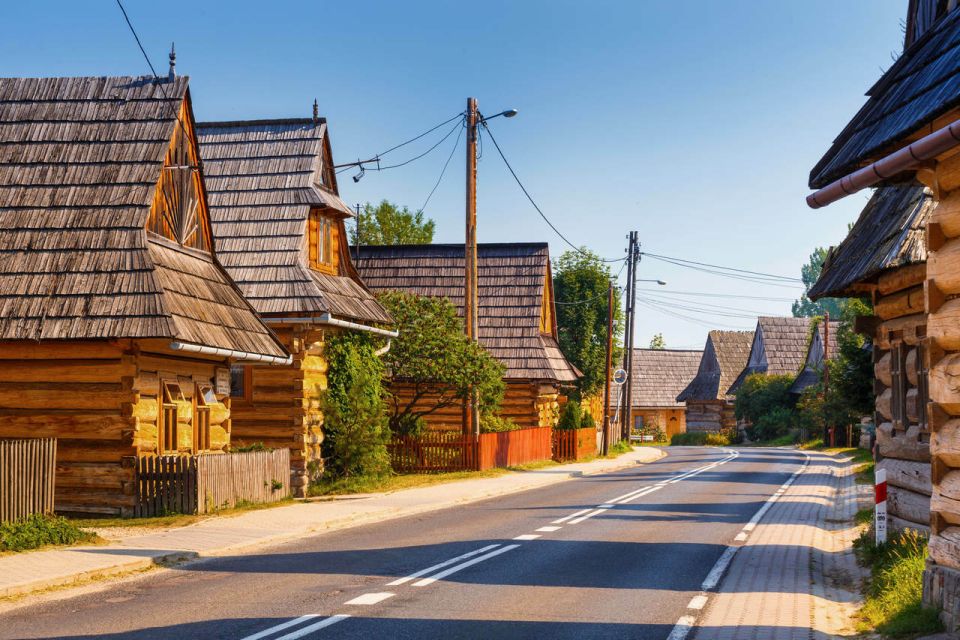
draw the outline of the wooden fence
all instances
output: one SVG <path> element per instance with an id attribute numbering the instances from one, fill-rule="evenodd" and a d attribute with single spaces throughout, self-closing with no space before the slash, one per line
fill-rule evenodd
<path id="1" fill-rule="evenodd" d="M 56 439 L 0 440 L 0 522 L 21 520 L 35 513 L 52 513 L 54 506 Z"/>
<path id="2" fill-rule="evenodd" d="M 481 434 L 478 438 L 454 432 L 428 431 L 416 437 L 396 437 L 388 445 L 392 468 L 399 473 L 428 473 L 479 470 L 524 464 L 541 460 L 548 460 L 551 456 L 551 427 L 541 427 L 502 432 Z"/>
<path id="3" fill-rule="evenodd" d="M 553 459 L 558 462 L 574 460 L 581 460 L 597 454 L 597 432 L 594 427 L 575 430 L 564 430 L 558 429 L 553 431 Z"/>
<path id="4" fill-rule="evenodd" d="M 155 456 L 139 458 L 136 469 L 137 502 L 134 512 L 135 517 L 155 516 L 174 513 L 190 514 L 207 513 L 218 509 L 234 507 L 239 503 L 263 503 L 282 499 L 290 496 L 290 465 L 289 448 L 270 451 L 190 456 Z"/>

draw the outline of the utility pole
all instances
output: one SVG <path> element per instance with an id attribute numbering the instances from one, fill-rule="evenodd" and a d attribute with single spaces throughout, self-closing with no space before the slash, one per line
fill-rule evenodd
<path id="1" fill-rule="evenodd" d="M 362 243 L 361 236 L 361 206 L 358 202 L 355 206 L 356 214 L 356 244 L 354 261 L 359 261 L 360 257 L 360 248 Z"/>
<path id="2" fill-rule="evenodd" d="M 465 261 L 464 315 L 466 334 L 471 341 L 478 341 L 478 307 L 476 211 L 477 203 L 477 146 L 478 104 L 476 98 L 467 98 L 466 121 L 467 130 L 466 143 L 466 214 Z M 473 389 L 468 399 L 463 428 L 465 434 L 473 434 L 479 438 L 479 416 L 476 393 Z"/>
<path id="3" fill-rule="evenodd" d="M 609 452 L 611 429 L 610 402 L 613 334 L 614 298 L 614 284 L 612 280 L 609 284 L 608 299 L 608 324 L 606 354 L 606 369 L 604 393 L 604 398 L 602 450 L 602 455 L 606 456 Z"/>
<path id="4" fill-rule="evenodd" d="M 830 316 L 827 310 L 824 316 L 824 329 L 823 334 L 824 338 L 823 351 L 823 392 L 825 404 L 828 397 L 829 389 L 829 368 L 828 363 L 830 355 L 829 350 L 829 330 Z M 827 418 L 825 426 L 826 430 L 824 441 L 830 447 L 834 447 L 834 428 L 829 422 L 829 418 Z"/>
<path id="5" fill-rule="evenodd" d="M 631 422 L 632 418 L 631 414 L 633 391 L 632 387 L 633 373 L 633 354 L 635 338 L 634 328 L 637 266 L 639 258 L 638 231 L 631 231 L 628 237 L 629 241 L 627 263 L 627 285 L 625 299 L 625 336 L 624 369 L 627 374 L 626 390 L 624 394 L 622 414 L 624 418 L 622 429 L 623 437 L 629 439 L 632 426 Z"/>

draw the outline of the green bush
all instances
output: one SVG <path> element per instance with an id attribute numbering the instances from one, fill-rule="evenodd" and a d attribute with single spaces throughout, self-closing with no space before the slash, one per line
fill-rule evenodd
<path id="1" fill-rule="evenodd" d="M 387 411 L 382 384 L 384 370 L 372 339 L 366 334 L 350 332 L 331 336 L 324 347 L 328 363 L 328 387 L 321 395 L 321 409 L 324 415 L 324 440 L 322 446 L 323 455 L 327 462 L 325 474 L 337 478 L 360 476 L 377 477 L 390 473 L 390 464 L 386 444 L 389 434 L 387 423 Z"/>
<path id="2" fill-rule="evenodd" d="M 504 418 L 494 415 L 482 415 L 480 421 L 480 429 L 481 433 L 490 433 L 507 432 L 521 429 L 522 427 L 510 419 Z"/>
<path id="3" fill-rule="evenodd" d="M 62 517 L 35 514 L 25 519 L 15 522 L 6 522 L 0 523 L 0 552 L 7 551 L 17 552 L 42 547 L 48 545 L 66 545 L 89 541 L 96 537 L 92 534 L 84 531 Z"/>
<path id="4" fill-rule="evenodd" d="M 575 399 L 570 399 L 564 406 L 562 410 L 557 425 L 554 427 L 559 430 L 574 430 L 582 428 L 584 416 L 579 403 Z M 586 414 L 588 418 L 590 414 Z"/>
<path id="5" fill-rule="evenodd" d="M 789 434 L 796 422 L 796 416 L 794 411 L 786 407 L 774 407 L 767 413 L 760 416 L 752 425 L 747 428 L 748 434 L 751 440 L 760 441 L 771 441 Z"/>
<path id="6" fill-rule="evenodd" d="M 726 446 L 730 444 L 730 440 L 728 436 L 722 433 L 698 432 L 686 432 L 673 435 L 670 442 L 671 446 Z"/>
<path id="7" fill-rule="evenodd" d="M 584 429 L 588 428 L 592 429 L 596 429 L 596 422 L 591 414 L 586 411 L 581 411 L 581 418 L 579 428 Z"/>
<path id="8" fill-rule="evenodd" d="M 735 403 L 735 415 L 738 420 L 745 420 L 755 424 L 764 416 L 779 408 L 793 409 L 796 401 L 789 392 L 794 380 L 794 376 L 788 375 L 769 375 L 756 373 L 749 375 L 737 392 Z"/>
<path id="9" fill-rule="evenodd" d="M 245 444 L 238 442 L 238 446 L 230 446 L 230 453 L 255 452 L 259 452 L 268 450 L 262 442 L 258 442 Z"/>

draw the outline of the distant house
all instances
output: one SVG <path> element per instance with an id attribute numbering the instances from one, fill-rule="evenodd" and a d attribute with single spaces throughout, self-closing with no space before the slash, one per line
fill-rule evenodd
<path id="1" fill-rule="evenodd" d="M 326 388 L 327 364 L 323 347 L 328 336 L 343 331 L 367 331 L 389 336 L 390 317 L 363 284 L 350 260 L 344 220 L 354 214 L 339 196 L 326 120 L 315 118 L 202 123 L 198 127 L 210 199 L 211 216 L 218 252 L 226 268 L 259 314 L 274 329 L 293 356 L 292 365 L 281 369 L 250 364 L 233 367 L 233 431 L 236 442 L 291 448 L 293 495 L 303 495 L 310 476 L 322 470 L 321 445 L 323 438 L 320 392 Z"/>
<path id="2" fill-rule="evenodd" d="M 718 432 L 722 429 L 734 429 L 736 425 L 733 402 L 735 397 L 727 391 L 747 364 L 754 335 L 753 331 L 723 331 L 715 330 L 709 332 L 696 375 L 676 399 L 685 404 L 686 431 Z"/>
<path id="3" fill-rule="evenodd" d="M 888 469 L 890 523 L 895 528 L 929 529 L 930 517 L 929 505 L 932 488 L 930 473 L 930 444 L 925 436 L 929 429 L 927 410 L 929 391 L 927 324 L 923 283 L 927 275 L 927 253 L 924 229 L 936 205 L 931 191 L 919 184 L 881 187 L 876 190 L 847 236 L 830 254 L 819 279 L 811 289 L 810 297 L 869 297 L 874 303 L 875 316 L 860 319 L 858 328 L 872 340 L 875 366 L 877 442 L 882 459 L 878 467 Z"/>
<path id="4" fill-rule="evenodd" d="M 747 364 L 725 393 L 735 395 L 747 377 L 752 374 L 759 373 L 771 375 L 784 375 L 797 376 L 806 362 L 810 337 L 810 318 L 780 317 L 759 317 L 755 331 Z"/>
<path id="5" fill-rule="evenodd" d="M 634 432 L 644 428 L 661 428 L 668 437 L 686 431 L 685 404 L 676 398 L 696 377 L 703 354 L 700 350 L 634 349 L 632 356 L 633 361 L 632 396 L 632 406 L 627 420 Z M 623 390 L 623 386 L 611 385 L 611 415 L 615 415 Z"/>
<path id="6" fill-rule="evenodd" d="M 825 330 L 828 323 L 818 320 L 816 329 L 808 340 L 807 352 L 803 366 L 790 388 L 790 393 L 797 395 L 802 394 L 804 390 L 815 385 L 820 381 L 826 359 L 834 360 L 838 354 L 838 346 L 837 337 L 841 322 L 834 320 L 829 321 L 829 331 Z"/>
<path id="7" fill-rule="evenodd" d="M 135 463 L 137 457 L 225 451 L 231 439 L 230 366 L 235 361 L 290 362 L 283 345 L 260 320 L 219 263 L 212 234 L 187 77 L 171 78 L 161 83 L 152 77 L 0 78 L 0 274 L 0 438 L 57 437 L 56 510 L 67 512 L 131 515 L 136 502 Z"/>
<path id="8" fill-rule="evenodd" d="M 507 387 L 501 415 L 524 427 L 551 426 L 556 423 L 564 390 L 578 379 L 579 373 L 563 356 L 558 345 L 549 251 L 546 243 L 478 244 L 478 298 L 479 342 L 506 367 L 505 379 Z M 363 246 L 357 265 L 364 282 L 373 290 L 392 290 L 449 299 L 463 316 L 464 266 L 464 245 L 434 244 L 430 245 Z M 451 407 L 427 416 L 427 422 L 432 428 L 461 429 L 463 416 L 461 407 Z M 391 385 L 395 393 L 405 393 L 401 380 Z"/>

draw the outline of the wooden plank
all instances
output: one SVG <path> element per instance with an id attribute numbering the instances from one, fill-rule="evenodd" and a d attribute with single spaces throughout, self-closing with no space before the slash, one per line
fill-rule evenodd
<path id="1" fill-rule="evenodd" d="M 885 296 L 904 289 L 922 284 L 926 277 L 926 264 L 916 264 L 897 269 L 883 274 L 878 279 L 877 290 L 880 295 Z"/>
<path id="2" fill-rule="evenodd" d="M 878 299 L 874 306 L 875 314 L 884 320 L 888 320 L 912 314 L 923 313 L 925 309 L 925 300 L 924 287 L 919 285 Z"/>
<path id="3" fill-rule="evenodd" d="M 890 485 L 901 487 L 925 495 L 930 495 L 932 491 L 931 476 L 931 467 L 930 463 L 908 460 L 900 460 L 892 458 L 885 458 L 877 463 L 877 469 L 883 469 L 887 471 L 887 480 Z"/>

